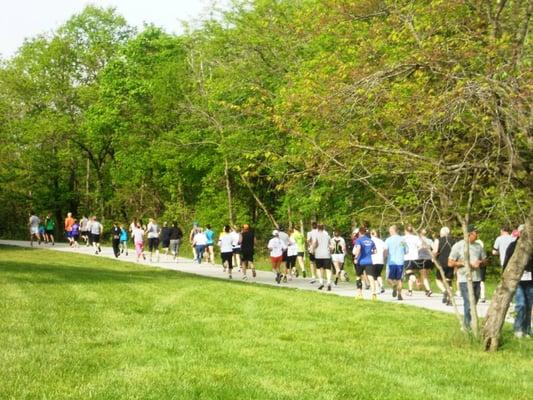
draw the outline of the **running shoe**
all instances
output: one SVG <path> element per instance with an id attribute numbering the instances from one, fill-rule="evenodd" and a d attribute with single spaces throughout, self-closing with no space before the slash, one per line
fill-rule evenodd
<path id="1" fill-rule="evenodd" d="M 299 273 L 297 269 L 296 268 L 294 274 L 297 279 L 299 277 Z"/>
<path id="2" fill-rule="evenodd" d="M 413 291 L 412 290 L 408 290 L 408 296 L 412 296 L 413 295 Z"/>
<path id="3" fill-rule="evenodd" d="M 381 288 L 380 292 L 381 294 L 385 293 L 385 289 L 383 288 Z"/>
<path id="4" fill-rule="evenodd" d="M 328 284 L 327 289 L 327 291 L 331 291 L 331 286 L 332 285 Z"/>
<path id="5" fill-rule="evenodd" d="M 276 275 L 275 281 L 279 284 L 280 284 L 281 280 L 281 276 L 278 272 Z"/>
<path id="6" fill-rule="evenodd" d="M 283 275 L 283 281 L 282 279 L 283 283 L 287 283 L 287 275 Z"/>
<path id="7" fill-rule="evenodd" d="M 397 289 L 395 288 L 393 288 L 392 295 L 393 298 L 396 298 L 397 296 Z"/>
<path id="8" fill-rule="evenodd" d="M 448 302 L 448 296 L 447 292 L 444 292 L 443 295 L 442 303 L 445 304 L 449 303 Z"/>
<path id="9" fill-rule="evenodd" d="M 322 285 L 321 283 L 320 286 L 319 285 L 318 290 L 322 290 L 324 287 L 323 283 Z"/>
<path id="10" fill-rule="evenodd" d="M 304 270 L 303 269 L 302 274 L 303 278 L 306 278 L 306 271 Z"/>
<path id="11" fill-rule="evenodd" d="M 485 298 L 481 298 L 480 301 L 482 303 L 486 303 L 486 299 Z"/>
<path id="12" fill-rule="evenodd" d="M 425 293 L 427 297 L 430 297 L 432 295 L 432 291 L 430 290 L 426 290 Z"/>
<path id="13" fill-rule="evenodd" d="M 256 277 L 257 273 L 256 275 L 256 270 L 254 269 L 253 268 L 252 273 L 253 278 L 257 278 Z"/>
<path id="14" fill-rule="evenodd" d="M 248 278 L 245 274 L 242 279 L 245 280 L 249 279 Z"/>
<path id="15" fill-rule="evenodd" d="M 312 278 L 310 282 L 310 284 L 312 284 L 316 283 L 316 279 L 314 278 Z"/>
<path id="16" fill-rule="evenodd" d="M 227 277 L 231 280 L 232 280 L 232 276 L 231 274 Z"/>
<path id="17" fill-rule="evenodd" d="M 338 284 L 338 282 L 339 278 L 337 277 L 336 276 L 334 283 L 335 286 L 339 285 Z"/>
<path id="18" fill-rule="evenodd" d="M 400 294 L 398 294 L 397 299 L 400 301 L 404 300 L 403 299 L 402 295 Z"/>

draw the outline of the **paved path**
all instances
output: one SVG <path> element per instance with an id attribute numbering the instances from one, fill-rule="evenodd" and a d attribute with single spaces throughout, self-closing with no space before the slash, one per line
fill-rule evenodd
<path id="1" fill-rule="evenodd" d="M 162 254 L 159 262 L 144 261 L 139 264 L 147 266 L 172 270 L 204 276 L 228 280 L 228 276 L 219 265 L 203 264 L 199 265 L 190 259 L 180 258 L 176 261 L 168 260 Z M 407 295 L 407 290 L 403 290 L 404 300 L 399 301 L 391 297 L 391 289 L 387 289 L 383 294 L 378 295 L 378 301 L 397 303 L 429 309 L 442 312 L 453 313 L 453 307 L 442 304 L 442 295 L 434 293 L 429 299 L 422 291 L 415 291 L 411 297 Z M 318 283 L 311 284 L 310 279 L 296 278 L 286 283 L 276 284 L 273 272 L 257 270 L 257 277 L 253 279 L 250 272 L 247 282 L 275 286 L 287 287 L 302 290 L 317 291 Z M 108 247 L 102 247 L 102 252 L 96 256 L 92 247 L 81 246 L 76 248 L 71 248 L 64 243 L 58 243 L 54 246 L 44 245 L 39 246 L 35 243 L 36 248 L 89 255 L 114 259 L 112 248 Z M 337 287 L 333 287 L 331 292 L 323 291 L 324 295 L 336 295 L 354 298 L 356 293 L 353 282 L 346 283 L 342 282 Z M 30 247 L 30 241 L 0 240 L 1 245 L 24 247 Z M 130 249 L 129 256 L 120 255 L 117 260 L 136 263 L 136 258 L 133 249 Z M 478 314 L 483 317 L 487 313 L 489 302 L 478 304 Z M 234 268 L 233 280 L 238 281 L 242 280 L 242 274 Z M 459 296 L 455 298 L 460 312 L 462 314 L 462 300 Z M 365 290 L 363 297 L 370 301 L 371 294 L 369 290 Z"/>

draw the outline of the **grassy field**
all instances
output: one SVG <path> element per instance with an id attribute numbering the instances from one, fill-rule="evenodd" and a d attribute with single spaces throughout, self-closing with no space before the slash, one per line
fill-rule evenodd
<path id="1" fill-rule="evenodd" d="M 0 399 L 92 399 L 451 399 L 530 399 L 533 392 L 533 340 L 514 341 L 508 326 L 505 344 L 499 354 L 487 354 L 459 332 L 454 316 L 393 304 L 360 301 L 317 293 L 215 280 L 93 257 L 35 250 L 0 248 Z"/>

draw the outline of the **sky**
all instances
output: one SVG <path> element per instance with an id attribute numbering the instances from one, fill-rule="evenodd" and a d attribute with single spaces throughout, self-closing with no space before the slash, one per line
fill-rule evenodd
<path id="1" fill-rule="evenodd" d="M 129 24 L 142 28 L 143 22 L 149 22 L 162 27 L 168 32 L 179 33 L 183 31 L 181 21 L 191 21 L 206 14 L 214 0 L 0 0 L 0 55 L 4 58 L 10 58 L 22 44 L 25 38 L 30 38 L 36 35 L 54 30 L 61 25 L 74 14 L 82 11 L 85 6 L 89 4 L 105 7 L 115 7 L 118 13 L 124 16 Z"/>

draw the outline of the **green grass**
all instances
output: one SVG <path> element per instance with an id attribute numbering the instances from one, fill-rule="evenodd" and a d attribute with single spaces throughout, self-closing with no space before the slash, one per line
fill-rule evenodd
<path id="1" fill-rule="evenodd" d="M 468 398 L 491 399 L 529 399 L 533 390 L 533 340 L 513 340 L 509 331 L 505 332 L 506 343 L 498 354 L 487 354 L 459 332 L 454 316 L 399 305 L 367 302 L 315 293 L 208 279 L 99 258 L 46 251 L 0 247 L 0 398 L 77 399 L 362 399 L 457 399 Z"/>

